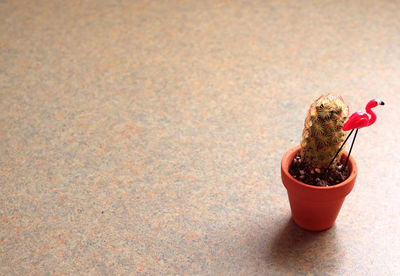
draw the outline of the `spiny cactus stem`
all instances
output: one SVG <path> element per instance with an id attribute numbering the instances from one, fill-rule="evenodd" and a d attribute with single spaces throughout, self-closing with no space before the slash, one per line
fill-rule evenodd
<path id="1" fill-rule="evenodd" d="M 339 149 L 336 153 L 332 160 L 331 160 L 329 164 L 325 170 L 325 172 L 327 172 L 329 168 L 334 161 L 337 156 L 344 146 L 347 141 L 353 132 L 354 130 L 353 128 Z M 349 155 L 347 156 L 350 156 L 350 152 Z M 354 144 L 354 139 L 353 142 Z M 346 163 L 347 165 L 347 160 Z M 358 132 L 358 129 L 357 130 Z M 356 133 L 357 135 L 357 132 Z M 351 150 L 350 151 L 351 153 Z"/>
<path id="2" fill-rule="evenodd" d="M 352 142 L 349 152 L 349 153 L 346 160 L 344 167 L 344 169 L 345 169 L 348 163 L 349 158 L 354 144 L 357 134 L 359 129 L 357 127 L 355 134 L 355 135 Z"/>

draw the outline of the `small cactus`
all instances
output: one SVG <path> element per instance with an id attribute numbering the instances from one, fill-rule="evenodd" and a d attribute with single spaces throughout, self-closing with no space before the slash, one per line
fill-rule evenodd
<path id="1" fill-rule="evenodd" d="M 302 134 L 301 151 L 301 156 L 305 163 L 312 168 L 318 168 L 325 169 L 341 146 L 346 136 L 346 132 L 342 130 L 342 128 L 349 115 L 349 109 L 341 97 L 340 97 L 329 94 L 328 95 L 320 97 L 311 104 L 305 122 L 304 129 Z M 341 156 L 342 152 L 341 151 L 333 164 L 334 164 L 341 160 Z"/>

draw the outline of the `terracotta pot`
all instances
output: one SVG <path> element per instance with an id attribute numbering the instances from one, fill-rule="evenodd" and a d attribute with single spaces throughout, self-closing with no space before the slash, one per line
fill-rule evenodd
<path id="1" fill-rule="evenodd" d="M 348 165 L 351 173 L 349 177 L 343 182 L 333 186 L 323 187 L 317 187 L 302 183 L 290 175 L 289 171 L 289 167 L 295 156 L 300 150 L 300 145 L 291 149 L 283 156 L 281 164 L 281 175 L 283 183 L 287 190 L 289 200 L 293 219 L 299 226 L 307 230 L 318 231 L 324 230 L 330 228 L 334 223 L 338 215 L 345 198 L 352 190 L 357 176 L 357 166 L 355 161 L 351 155 Z M 347 153 L 345 153 L 342 158 L 347 158 Z"/>

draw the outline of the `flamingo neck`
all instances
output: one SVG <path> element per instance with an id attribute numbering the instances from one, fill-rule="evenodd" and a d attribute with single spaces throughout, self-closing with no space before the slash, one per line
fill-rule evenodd
<path id="1" fill-rule="evenodd" d="M 376 106 L 371 106 L 369 103 L 366 107 L 366 111 L 369 115 L 370 114 L 371 117 L 370 117 L 368 126 L 372 125 L 376 120 L 377 118 L 376 114 L 372 111 L 372 108 Z"/>

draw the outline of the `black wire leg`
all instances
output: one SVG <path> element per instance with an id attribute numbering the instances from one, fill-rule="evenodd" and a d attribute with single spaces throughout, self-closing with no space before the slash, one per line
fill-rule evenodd
<path id="1" fill-rule="evenodd" d="M 345 170 L 346 167 L 348 163 L 348 161 L 350 157 L 351 152 L 356 138 L 357 136 L 358 130 L 359 130 L 357 127 L 355 134 L 355 135 L 352 142 L 349 152 L 349 153 L 346 160 L 343 170 Z"/>
<path id="2" fill-rule="evenodd" d="M 347 141 L 353 132 L 354 130 L 353 128 L 350 133 L 348 135 L 343 143 L 339 149 L 336 153 L 332 160 L 331 160 L 329 164 L 325 170 L 326 171 L 328 170 L 331 165 L 334 161 L 337 156 L 344 146 Z"/>

